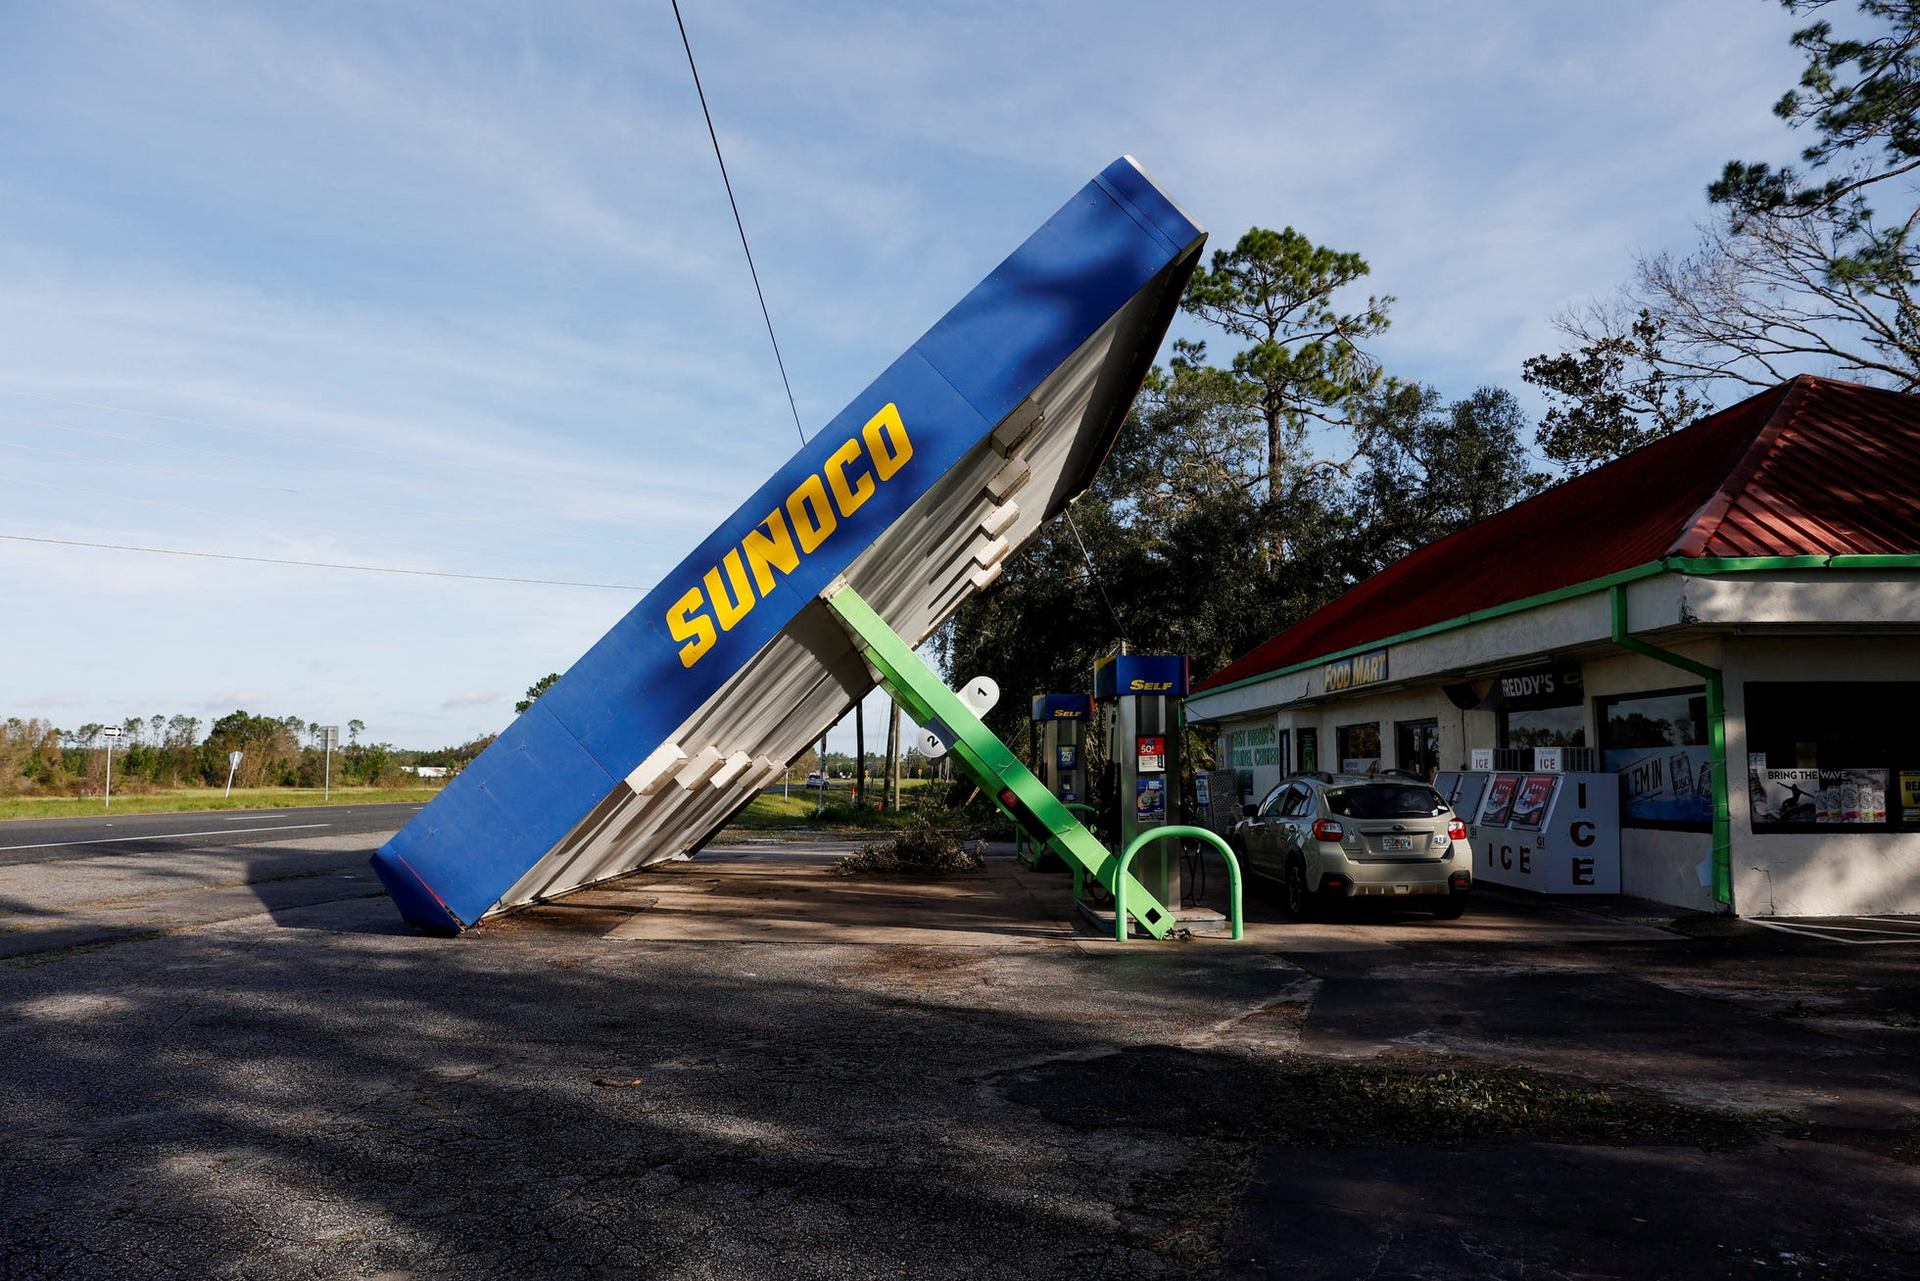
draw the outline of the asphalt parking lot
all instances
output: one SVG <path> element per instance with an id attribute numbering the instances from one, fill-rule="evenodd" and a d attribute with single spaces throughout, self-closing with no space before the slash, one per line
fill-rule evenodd
<path id="1" fill-rule="evenodd" d="M 381 832 L 289 832 L 72 848 L 0 875 L 0 1275 L 11 1277 L 1482 1277 L 1911 1276 L 1920 1270 L 1920 941 L 1861 947 L 1815 931 L 1671 916 L 1630 900 L 1568 904 L 1488 894 L 1459 923 L 1381 911 L 1296 926 L 1256 899 L 1245 940 L 1114 944 L 1075 926 L 1064 877 L 1028 874 L 1002 851 L 979 877 L 928 883 L 841 880 L 828 870 L 842 843 L 730 845 L 444 940 L 404 929 L 363 865 Z"/>

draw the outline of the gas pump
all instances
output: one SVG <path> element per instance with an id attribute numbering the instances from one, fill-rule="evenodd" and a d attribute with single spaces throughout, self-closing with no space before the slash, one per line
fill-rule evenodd
<path id="1" fill-rule="evenodd" d="M 1117 807 L 1115 854 L 1125 851 L 1136 837 L 1155 828 L 1187 824 L 1182 791 L 1183 701 L 1189 685 L 1187 659 L 1180 655 L 1133 655 L 1116 653 L 1096 663 L 1095 698 L 1102 715 L 1108 759 L 1107 780 L 1109 785 L 1103 817 L 1112 820 Z M 1169 839 L 1146 845 L 1133 861 L 1132 874 L 1162 902 L 1173 908 L 1178 927 L 1194 934 L 1227 930 L 1227 917 L 1202 907 L 1179 907 L 1182 897 L 1182 860 L 1179 840 Z"/>
<path id="2" fill-rule="evenodd" d="M 1087 786 L 1086 735 L 1094 708 L 1093 700 L 1084 694 L 1034 695 L 1030 705 L 1030 719 L 1037 776 L 1064 805 L 1086 804 L 1090 792 Z M 1021 831 L 1017 856 L 1035 871 L 1068 871 L 1068 867 L 1058 854 Z"/>

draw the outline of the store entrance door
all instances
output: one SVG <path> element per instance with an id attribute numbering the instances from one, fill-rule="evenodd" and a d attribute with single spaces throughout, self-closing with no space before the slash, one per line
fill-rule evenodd
<path id="1" fill-rule="evenodd" d="M 1398 768 L 1415 774 L 1424 779 L 1431 779 L 1439 766 L 1438 721 L 1434 719 L 1396 723 L 1396 761 Z"/>

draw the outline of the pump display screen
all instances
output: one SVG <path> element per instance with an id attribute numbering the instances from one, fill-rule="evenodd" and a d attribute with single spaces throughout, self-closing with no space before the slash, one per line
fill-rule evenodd
<path id="1" fill-rule="evenodd" d="M 1161 736 L 1142 736 L 1137 738 L 1137 770 L 1141 772 L 1164 772 L 1166 767 L 1166 747 L 1165 738 Z"/>

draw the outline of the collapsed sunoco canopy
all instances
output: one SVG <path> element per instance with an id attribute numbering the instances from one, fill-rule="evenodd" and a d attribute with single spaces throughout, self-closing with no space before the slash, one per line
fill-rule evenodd
<path id="1" fill-rule="evenodd" d="M 371 860 L 406 921 L 433 931 L 459 931 L 488 914 L 630 871 L 698 846 L 877 683 L 877 677 L 816 596 L 840 574 L 905 641 L 919 644 L 1093 478 L 1157 352 L 1198 256 L 1205 235 L 1130 157 L 1115 161 L 1063 206 L 750 497 Z"/>

